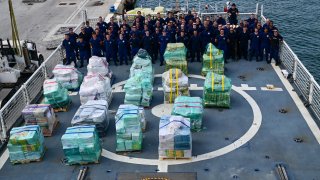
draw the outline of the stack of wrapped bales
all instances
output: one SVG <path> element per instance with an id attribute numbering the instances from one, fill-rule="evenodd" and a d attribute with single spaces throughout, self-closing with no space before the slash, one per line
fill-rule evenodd
<path id="1" fill-rule="evenodd" d="M 139 107 L 135 105 L 129 104 L 123 104 L 119 106 L 118 110 L 119 114 L 121 112 L 126 112 L 130 111 L 128 112 L 136 111 L 138 112 L 140 117 L 141 117 L 140 121 L 141 125 L 141 128 L 142 132 L 145 132 L 147 123 L 146 121 L 144 109 L 143 107 Z"/>
<path id="2" fill-rule="evenodd" d="M 172 69 L 173 68 L 177 68 L 182 70 L 184 74 L 188 74 L 187 60 L 186 58 L 187 52 L 185 47 L 183 43 L 168 43 L 166 50 L 164 54 L 164 58 L 166 63 L 166 70 Z"/>
<path id="3" fill-rule="evenodd" d="M 189 96 L 189 92 L 188 85 L 189 87 L 188 81 L 188 77 L 179 69 L 170 69 L 162 74 L 162 84 L 164 92 L 164 102 L 167 103 L 173 103 L 176 97 L 177 98 L 179 96 Z"/>
<path id="4" fill-rule="evenodd" d="M 9 156 L 10 160 L 13 164 L 20 163 L 26 163 L 34 161 L 41 161 L 45 151 L 44 142 L 44 137 L 41 131 L 41 129 L 39 125 L 30 125 L 28 126 L 19 127 L 13 128 L 10 132 L 10 136 L 8 144 Z"/>
<path id="5" fill-rule="evenodd" d="M 172 112 L 172 115 L 177 115 L 182 116 L 186 118 L 190 119 L 191 129 L 193 131 L 200 131 L 202 127 L 202 119 L 204 110 L 203 107 L 203 102 L 201 98 L 199 97 L 192 97 L 184 96 L 180 96 L 175 99 L 175 100 Z"/>
<path id="6" fill-rule="evenodd" d="M 66 133 L 62 136 L 61 140 L 63 148 L 63 150 L 66 160 L 66 164 L 69 165 L 88 163 L 98 163 L 101 153 L 102 149 L 101 148 L 100 142 L 96 129 L 94 125 L 86 126 L 76 126 L 67 128 Z"/>
<path id="7" fill-rule="evenodd" d="M 80 106 L 73 118 L 71 122 L 72 126 L 91 125 L 95 125 L 97 131 L 100 137 L 106 136 L 107 129 L 109 124 L 108 109 L 108 102 L 105 100 L 89 100 L 88 102 L 83 105 Z"/>
<path id="8" fill-rule="evenodd" d="M 146 78 L 142 71 L 133 76 L 128 79 L 124 87 L 125 94 L 125 98 L 124 103 L 127 104 L 131 104 L 139 106 L 148 107 L 149 107 L 152 99 L 153 91 L 153 84 L 150 78 Z"/>
<path id="9" fill-rule="evenodd" d="M 70 65 L 65 65 L 60 64 L 56 65 L 52 72 L 53 72 L 55 78 L 62 86 L 63 87 L 69 90 L 71 90 L 79 88 L 81 84 L 83 79 L 83 75 L 74 67 Z"/>
<path id="10" fill-rule="evenodd" d="M 205 54 L 203 54 L 203 65 L 202 70 L 201 72 L 203 76 L 207 76 L 205 75 L 209 72 L 211 72 L 222 75 L 224 74 L 224 64 L 223 51 L 218 49 L 211 43 L 209 43 L 206 48 Z"/>
<path id="11" fill-rule="evenodd" d="M 153 85 L 154 74 L 154 70 L 152 66 L 152 59 L 149 55 L 146 50 L 142 49 L 140 49 L 137 54 L 133 59 L 133 63 L 130 69 L 130 77 L 132 77 L 139 73 L 140 73 L 144 76 L 142 77 L 145 78 L 150 79 L 150 81 Z"/>
<path id="12" fill-rule="evenodd" d="M 44 88 L 44 104 L 49 104 L 54 108 L 60 108 L 68 106 L 70 104 L 71 100 L 68 94 L 68 90 L 67 89 L 62 87 L 60 83 L 57 82 L 55 78 L 53 79 L 48 79 L 44 81 L 43 90 Z"/>
<path id="13" fill-rule="evenodd" d="M 231 79 L 227 78 L 226 76 L 217 74 L 210 72 L 209 72 L 206 77 L 204 84 L 204 95 L 203 93 L 204 105 L 207 106 L 222 107 L 229 108 L 230 106 L 230 101 L 231 87 L 232 87 L 231 83 Z"/>
<path id="14" fill-rule="evenodd" d="M 51 106 L 47 104 L 30 104 L 32 105 L 27 105 L 22 111 L 22 115 L 25 121 L 25 125 L 39 125 L 41 129 L 44 136 L 51 136 L 55 125 L 56 125 L 57 121 L 55 114 Z"/>
<path id="15" fill-rule="evenodd" d="M 112 72 L 109 67 L 109 65 L 105 57 L 92 56 L 89 60 L 89 64 L 87 66 L 88 75 L 99 74 L 103 76 L 108 76 L 106 77 L 112 78 L 113 73 Z"/>
<path id="16" fill-rule="evenodd" d="M 192 154 L 192 141 L 190 127 L 190 120 L 181 116 L 163 116 L 160 121 L 159 128 L 159 158 L 161 159 L 172 158 L 191 158 Z"/>
<path id="17" fill-rule="evenodd" d="M 141 123 L 143 118 L 138 108 L 134 109 L 129 107 L 120 106 L 115 117 L 116 127 L 116 151 L 118 152 L 131 151 L 137 151 L 142 150 L 142 127 Z"/>
<path id="18" fill-rule="evenodd" d="M 94 75 L 89 75 L 85 76 L 84 80 L 80 88 L 80 90 L 79 92 L 81 104 L 84 104 L 90 100 L 105 100 L 109 103 L 111 102 L 112 96 L 112 89 L 110 83 L 110 78 L 102 76 L 103 75 L 97 74 L 92 74 Z"/>

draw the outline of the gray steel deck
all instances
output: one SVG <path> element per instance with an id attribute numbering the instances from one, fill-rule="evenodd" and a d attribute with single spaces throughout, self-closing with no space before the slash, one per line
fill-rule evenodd
<path id="1" fill-rule="evenodd" d="M 250 87 L 256 87 L 257 90 L 246 91 L 256 102 L 261 110 L 262 118 L 262 123 L 258 132 L 249 142 L 234 150 L 224 155 L 207 160 L 185 164 L 168 166 L 168 172 L 196 172 L 199 180 L 226 179 L 277 179 L 275 168 L 276 163 L 284 163 L 290 178 L 297 179 L 320 179 L 320 158 L 318 154 L 320 150 L 319 144 L 288 92 L 282 83 L 271 65 L 268 65 L 264 62 L 250 62 L 243 60 L 226 64 L 227 69 L 226 75 L 231 77 L 233 86 L 240 86 L 245 83 Z M 234 142 L 247 132 L 253 122 L 253 112 L 248 102 L 237 92 L 233 91 L 231 98 L 232 109 L 206 108 L 203 120 L 203 131 L 193 134 L 193 156 L 198 156 L 224 147 Z M 58 113 L 60 124 L 52 137 L 46 138 L 45 143 L 48 149 L 42 162 L 19 165 L 12 165 L 8 159 L 0 171 L 0 179 L 43 179 L 49 180 L 64 179 L 76 179 L 80 166 L 67 166 L 61 163 L 63 155 L 60 139 L 66 128 L 70 126 L 70 122 L 80 103 L 78 95 L 72 97 L 73 105 L 67 113 Z M 146 109 L 147 129 L 143 141 L 143 152 L 128 154 L 131 158 L 143 158 L 156 160 L 158 156 L 158 128 L 159 118 L 150 113 L 152 108 L 163 103 L 163 93 L 157 90 L 161 85 L 161 78 L 155 78 L 153 98 L 150 109 Z M 154 172 L 161 166 L 153 165 L 140 165 L 121 162 L 101 157 L 101 164 L 90 165 L 88 177 L 92 179 L 115 179 L 118 172 Z M 110 123 L 106 137 L 102 139 L 103 148 L 111 152 L 115 152 L 115 128 L 113 114 L 111 115 Z M 111 68 L 116 76 L 115 83 L 128 79 L 130 66 L 121 66 L 115 67 L 112 63 Z M 113 93 L 113 99 L 109 109 L 116 111 L 118 106 L 123 103 L 124 93 Z M 189 63 L 189 73 L 200 75 L 201 63 Z M 261 88 L 267 84 L 272 84 L 283 91 L 262 91 Z M 200 79 L 190 78 L 189 83 L 202 87 L 204 81 Z M 155 67 L 155 74 L 163 73 L 165 68 L 157 63 Z M 202 90 L 191 91 L 191 96 L 202 96 Z M 287 109 L 289 113 L 283 114 L 277 111 L 282 108 Z M 294 138 L 303 138 L 303 143 L 294 142 Z M 257 70 L 258 67 L 263 67 L 264 71 Z M 245 76 L 245 80 L 240 79 L 239 76 Z"/>

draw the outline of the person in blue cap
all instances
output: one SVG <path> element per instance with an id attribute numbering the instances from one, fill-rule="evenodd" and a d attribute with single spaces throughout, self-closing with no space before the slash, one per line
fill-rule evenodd
<path id="1" fill-rule="evenodd" d="M 102 57 L 101 50 L 101 46 L 102 40 L 99 38 L 98 38 L 96 33 L 94 31 L 92 34 L 92 38 L 90 40 L 90 44 L 92 52 L 93 57 L 94 56 L 97 56 Z"/>
<path id="2" fill-rule="evenodd" d="M 215 40 L 217 44 L 217 48 L 221 50 L 223 50 L 224 59 L 225 63 L 227 63 L 228 51 L 228 44 L 229 40 L 227 36 L 224 33 L 224 29 L 222 29 L 221 28 L 220 33 L 216 38 Z"/>
<path id="3" fill-rule="evenodd" d="M 77 67 L 76 58 L 76 44 L 72 41 L 70 40 L 69 35 L 70 34 L 65 34 L 65 37 L 62 43 L 62 46 L 65 48 L 66 52 L 66 61 L 65 65 L 70 65 L 72 61 L 73 63 L 74 61 L 75 67 Z"/>
<path id="4" fill-rule="evenodd" d="M 80 35 L 78 39 L 80 40 L 77 43 L 77 48 L 79 52 L 80 58 L 79 56 L 80 62 L 80 67 L 78 68 L 82 68 L 84 65 L 84 63 L 85 59 L 88 63 L 89 59 L 87 51 L 87 44 L 84 40 L 84 37 L 81 36 Z"/>
<path id="5" fill-rule="evenodd" d="M 105 55 L 108 62 L 110 63 L 112 57 L 112 61 L 113 60 L 115 65 L 117 66 L 118 65 L 117 62 L 117 44 L 112 38 L 111 40 L 110 34 L 106 34 L 106 39 L 104 41 L 105 53 L 106 51 Z"/>
<path id="6" fill-rule="evenodd" d="M 162 37 L 161 35 L 159 39 L 160 49 L 160 66 L 163 66 L 164 62 L 164 55 L 167 45 L 170 41 L 170 39 L 167 35 L 166 31 L 163 31 L 162 33 Z"/>
<path id="7" fill-rule="evenodd" d="M 120 62 L 120 66 L 121 65 L 123 64 L 123 60 L 127 66 L 128 64 L 127 53 L 126 42 L 123 36 L 123 34 L 121 34 L 119 35 L 118 44 L 118 50 Z"/>
<path id="8" fill-rule="evenodd" d="M 263 33 L 261 33 L 261 39 L 260 56 L 261 60 L 263 60 L 263 55 L 265 55 L 266 60 L 269 64 L 270 47 L 270 36 L 268 30 L 268 28 L 265 28 Z"/>
<path id="9" fill-rule="evenodd" d="M 230 9 L 228 9 L 228 15 L 229 23 L 232 25 L 237 25 L 238 23 L 237 17 L 239 13 L 238 9 L 236 8 L 236 4 L 234 3 L 232 4 Z"/>
<path id="10" fill-rule="evenodd" d="M 278 30 L 274 30 L 273 33 L 273 34 L 270 38 L 270 61 L 267 62 L 270 63 L 272 58 L 275 59 L 276 63 L 277 66 L 281 64 L 280 57 L 279 58 L 280 45 L 282 41 L 283 43 L 283 38 L 278 32 Z"/>
<path id="11" fill-rule="evenodd" d="M 261 43 L 261 37 L 259 33 L 257 28 L 255 28 L 254 31 L 255 32 L 251 34 L 250 39 L 251 40 L 250 45 L 250 50 L 249 61 L 251 61 L 253 56 L 257 57 L 256 58 L 256 61 L 260 61 L 262 60 L 259 60 L 259 59 Z"/>
<path id="12" fill-rule="evenodd" d="M 197 56 L 197 61 L 200 62 L 201 48 L 201 42 L 199 34 L 198 36 L 198 31 L 195 30 L 192 37 L 191 38 L 191 62 L 194 62 L 195 56 Z"/>

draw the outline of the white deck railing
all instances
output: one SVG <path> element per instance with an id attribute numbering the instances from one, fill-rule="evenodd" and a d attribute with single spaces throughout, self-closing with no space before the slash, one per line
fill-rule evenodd
<path id="1" fill-rule="evenodd" d="M 45 79 L 53 76 L 52 71 L 55 66 L 64 58 L 65 53 L 60 44 L 47 59 L 41 65 L 28 80 L 21 87 L 13 96 L 0 110 L 0 139 L 3 141 L 7 139 L 7 133 L 13 126 L 21 116 L 21 112 L 26 105 L 34 101 L 42 92 L 42 86 Z M 298 89 L 302 96 L 305 101 L 309 104 L 311 109 L 317 118 L 320 119 L 320 87 L 309 72 L 301 62 L 285 41 L 284 41 L 281 46 L 280 56 L 284 66 L 288 72 L 293 74 L 294 83 Z M 226 15 L 226 12 L 216 12 L 212 13 L 203 13 L 199 15 L 203 18 L 206 16 L 215 16 L 219 14 Z M 258 15 L 258 4 L 255 12 L 249 13 L 240 13 L 239 19 L 243 19 L 248 17 L 251 13 Z M 266 19 L 263 14 L 263 6 L 261 6 L 261 13 L 260 17 L 262 22 L 265 22 Z M 79 32 L 80 23 L 74 31 Z M 96 19 L 92 20 L 96 22 Z"/>

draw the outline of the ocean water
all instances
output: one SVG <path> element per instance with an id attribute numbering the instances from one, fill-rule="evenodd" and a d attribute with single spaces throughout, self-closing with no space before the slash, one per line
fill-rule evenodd
<path id="1" fill-rule="evenodd" d="M 275 25 L 279 28 L 280 32 L 284 39 L 315 78 L 319 84 L 320 82 L 320 11 L 319 0 L 239 0 L 231 2 L 236 3 L 240 12 L 254 12 L 256 3 L 263 4 L 264 6 L 264 16 L 274 21 Z M 157 6 L 159 3 L 167 8 L 174 8 L 176 4 L 176 0 L 138 0 L 136 6 L 151 7 Z M 206 3 L 214 7 L 217 3 L 218 11 L 222 11 L 226 1 L 200 0 L 200 6 L 203 7 Z M 189 0 L 189 8 L 194 7 L 197 11 L 199 7 L 199 0 Z M 180 0 L 180 7 L 186 7 L 186 0 Z"/>

